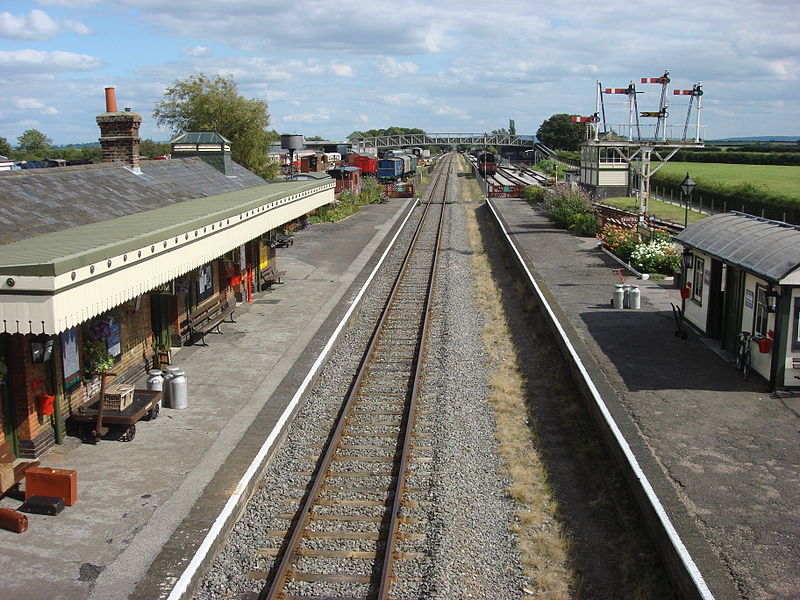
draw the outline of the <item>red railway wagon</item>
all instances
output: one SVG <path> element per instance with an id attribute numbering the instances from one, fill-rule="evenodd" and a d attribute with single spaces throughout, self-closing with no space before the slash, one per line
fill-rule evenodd
<path id="1" fill-rule="evenodd" d="M 351 166 L 360 167 L 362 174 L 375 174 L 377 170 L 377 159 L 354 154 L 348 154 L 347 161 Z"/>

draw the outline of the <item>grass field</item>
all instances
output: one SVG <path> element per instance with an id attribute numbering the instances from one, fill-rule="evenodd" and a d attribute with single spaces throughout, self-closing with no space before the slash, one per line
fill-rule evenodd
<path id="1" fill-rule="evenodd" d="M 648 214 L 660 219 L 681 225 L 684 223 L 684 219 L 688 216 L 688 225 L 708 216 L 692 210 L 685 212 L 685 207 L 660 201 L 650 198 L 648 204 L 649 210 Z M 603 203 L 621 210 L 626 210 L 634 213 L 638 213 L 638 200 L 634 197 L 621 197 L 617 198 L 609 198 L 603 199 Z"/>
<path id="2" fill-rule="evenodd" d="M 749 183 L 757 186 L 761 186 L 774 193 L 800 200 L 800 166 L 750 165 L 714 163 L 680 162 L 669 162 L 659 169 L 658 174 L 673 174 L 684 176 L 688 172 L 692 179 L 699 183 L 705 183 L 719 182 L 733 186 L 744 183 Z"/>

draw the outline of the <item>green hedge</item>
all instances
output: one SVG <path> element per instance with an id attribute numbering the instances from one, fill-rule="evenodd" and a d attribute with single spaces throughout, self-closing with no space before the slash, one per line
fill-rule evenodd
<path id="1" fill-rule="evenodd" d="M 800 204 L 797 200 L 773 193 L 763 187 L 747 183 L 732 185 L 728 185 L 716 182 L 710 183 L 702 183 L 698 182 L 692 194 L 692 204 L 699 202 L 701 197 L 704 208 L 713 205 L 715 210 L 736 210 L 755 215 L 796 224 L 800 224 Z M 651 180 L 651 184 L 672 192 L 677 198 L 681 198 L 680 183 L 684 180 L 684 175 L 678 174 L 656 173 Z"/>
<path id="2" fill-rule="evenodd" d="M 800 165 L 800 153 L 786 152 L 775 153 L 728 151 L 699 151 L 679 150 L 672 159 L 681 162 L 697 162 L 743 164 L 766 165 L 796 166 Z"/>

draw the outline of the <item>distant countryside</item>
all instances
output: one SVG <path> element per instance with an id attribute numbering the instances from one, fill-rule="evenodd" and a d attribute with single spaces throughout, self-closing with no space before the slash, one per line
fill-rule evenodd
<path id="1" fill-rule="evenodd" d="M 758 165 L 687 162 L 668 162 L 659 170 L 659 174 L 685 177 L 687 172 L 700 186 L 706 183 L 726 183 L 732 186 L 749 183 L 757 187 L 763 187 L 771 193 L 782 195 L 800 202 L 800 166 Z"/>

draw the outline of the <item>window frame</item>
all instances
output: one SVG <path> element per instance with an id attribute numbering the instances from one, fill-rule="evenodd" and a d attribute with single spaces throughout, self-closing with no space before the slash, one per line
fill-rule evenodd
<path id="1" fill-rule="evenodd" d="M 695 255 L 694 254 L 692 285 L 692 300 L 697 304 L 702 306 L 702 300 L 704 285 L 704 274 L 705 258 Z"/>

